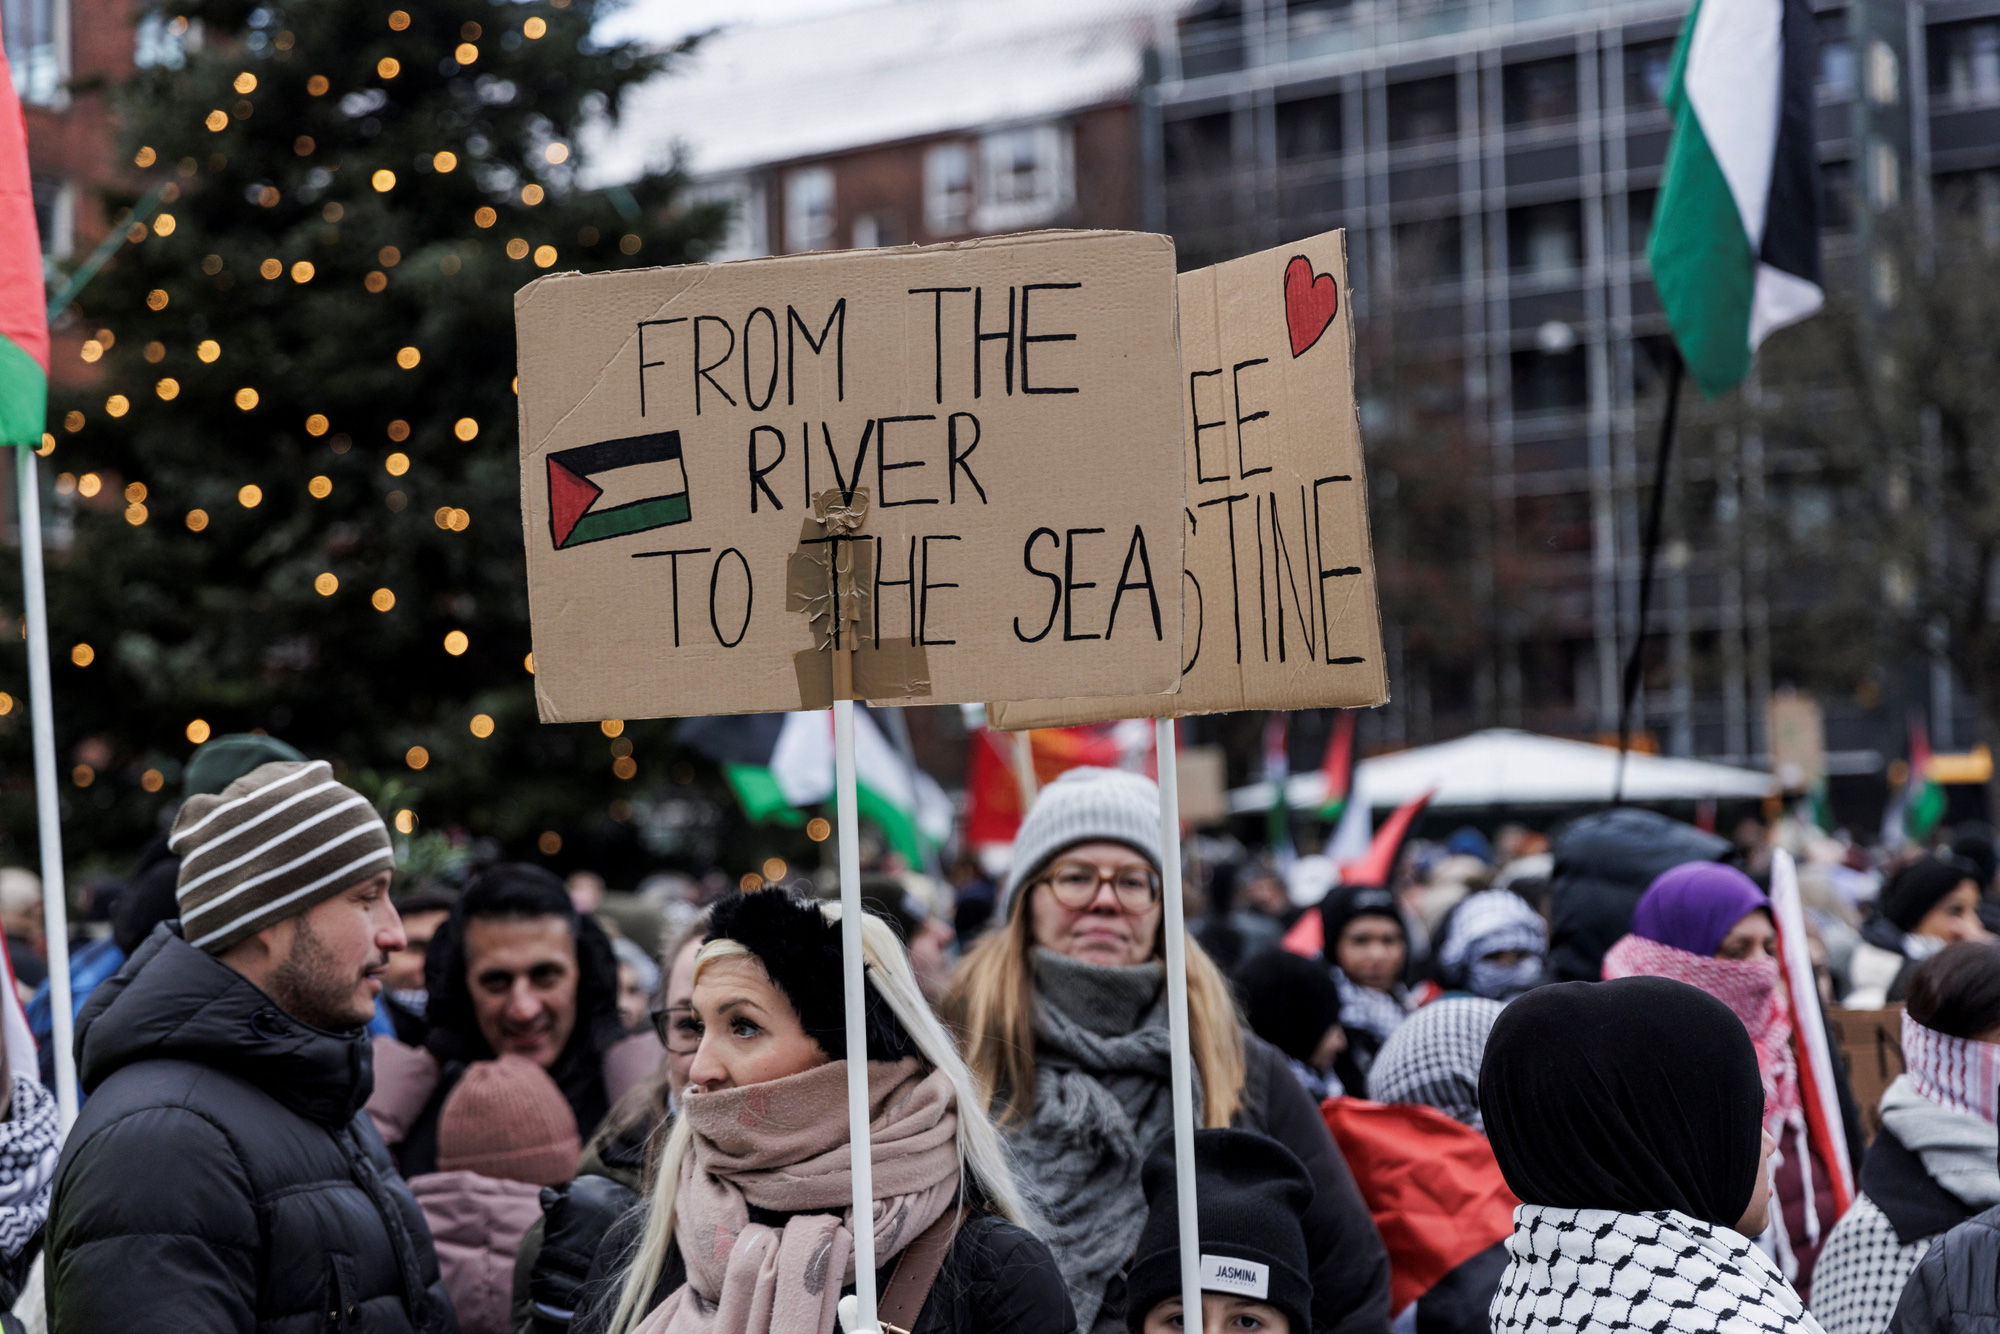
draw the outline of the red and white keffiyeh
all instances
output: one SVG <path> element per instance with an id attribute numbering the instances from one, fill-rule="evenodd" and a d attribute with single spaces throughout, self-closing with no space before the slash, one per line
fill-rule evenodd
<path id="1" fill-rule="evenodd" d="M 1665 977 L 1697 987 L 1722 1001 L 1743 1022 L 1756 1051 L 1765 1094 L 1764 1124 L 1774 1136 L 1801 1114 L 1802 1102 L 1792 1041 L 1793 1026 L 1776 959 L 1734 960 L 1698 955 L 1629 933 L 1610 948 L 1603 961 L 1604 980 L 1633 976 Z"/>
<path id="2" fill-rule="evenodd" d="M 1901 1023 L 1901 1042 L 1906 1071 L 1916 1091 L 1927 1099 L 1980 1118 L 1991 1124 L 2000 1124 L 2000 1045 L 1973 1039 L 1953 1037 L 1926 1027 L 1904 1012 Z"/>

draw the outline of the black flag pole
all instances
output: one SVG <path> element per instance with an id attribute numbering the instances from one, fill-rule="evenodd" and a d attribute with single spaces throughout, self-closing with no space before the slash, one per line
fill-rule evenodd
<path id="1" fill-rule="evenodd" d="M 1642 659 L 1663 518 L 1664 503 L 1684 364 L 1677 347 L 1670 338 L 1665 411 L 1656 455 L 1654 480 L 1643 541 L 1636 622 L 1633 639 L 1624 668 L 1619 718 L 1619 750 L 1612 804 L 1622 804 L 1626 761 L 1629 750 L 1631 717 L 1642 676 Z"/>

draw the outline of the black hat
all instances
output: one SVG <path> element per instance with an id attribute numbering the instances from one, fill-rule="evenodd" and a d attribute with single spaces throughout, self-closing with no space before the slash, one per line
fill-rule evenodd
<path id="1" fill-rule="evenodd" d="M 1202 1290 L 1264 1301 L 1284 1314 L 1294 1331 L 1310 1331 L 1313 1294 L 1302 1218 L 1314 1195 L 1313 1183 L 1299 1160 L 1281 1144 L 1258 1133 L 1231 1129 L 1205 1129 L 1194 1132 Z M 1179 1229 L 1173 1136 L 1162 1136 L 1145 1161 L 1142 1177 L 1149 1212 L 1128 1277 L 1127 1328 L 1138 1332 L 1151 1308 L 1181 1293 Z M 1193 1327 L 1200 1319 L 1192 1314 L 1183 1321 Z"/>
<path id="2" fill-rule="evenodd" d="M 1234 980 L 1253 1032 L 1296 1061 L 1309 1062 L 1330 1028 L 1340 1021 L 1341 1001 L 1338 986 L 1324 961 L 1292 954 L 1281 947 L 1271 947 L 1252 956 L 1237 969 Z"/>
<path id="3" fill-rule="evenodd" d="M 1905 866 L 1892 877 L 1879 896 L 1877 906 L 1882 915 L 1903 932 L 1911 932 L 1936 905 L 1966 880 L 1978 881 L 1978 871 L 1972 864 L 1950 855 L 1931 855 Z"/>
<path id="4" fill-rule="evenodd" d="M 1394 894 L 1386 888 L 1370 885 L 1335 886 L 1318 905 L 1322 920 L 1324 958 L 1333 962 L 1341 934 L 1352 921 L 1363 916 L 1379 916 L 1393 921 L 1407 941 L 1407 931 Z"/>
<path id="5" fill-rule="evenodd" d="M 747 893 L 732 893 L 713 905 L 706 940 L 730 939 L 742 945 L 760 960 L 773 984 L 786 994 L 806 1033 L 817 1041 L 830 1060 L 843 1060 L 847 1056 L 840 926 L 811 902 L 795 899 L 779 888 Z M 895 1062 L 920 1050 L 879 992 L 866 986 L 865 1017 L 868 1061 Z"/>

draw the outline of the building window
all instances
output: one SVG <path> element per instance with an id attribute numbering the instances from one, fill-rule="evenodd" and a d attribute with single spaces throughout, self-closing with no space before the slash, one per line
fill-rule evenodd
<path id="1" fill-rule="evenodd" d="M 1066 127 L 1046 124 L 990 133 L 980 141 L 980 196 L 974 216 L 976 226 L 983 231 L 1003 231 L 1046 224 L 1053 221 L 1073 203 L 1074 191 L 1071 137 Z"/>
<path id="2" fill-rule="evenodd" d="M 35 175 L 31 182 L 35 219 L 43 253 L 56 259 L 67 257 L 73 249 L 76 193 L 74 185 L 60 178 Z"/>
<path id="3" fill-rule="evenodd" d="M 1583 407 L 1588 400 L 1585 350 L 1581 346 L 1558 352 L 1546 352 L 1539 349 L 1526 349 L 1512 353 L 1512 384 L 1513 408 L 1517 413 Z"/>
<path id="4" fill-rule="evenodd" d="M 931 234 L 941 236 L 960 234 L 969 229 L 974 206 L 974 195 L 971 148 L 963 142 L 933 146 L 926 154 L 924 167 L 926 225 Z"/>
<path id="5" fill-rule="evenodd" d="M 1627 197 L 1627 234 L 1629 253 L 1642 256 L 1646 251 L 1658 195 L 1657 189 L 1632 190 Z"/>
<path id="6" fill-rule="evenodd" d="M 724 205 L 728 210 L 727 222 L 721 237 L 703 258 L 710 262 L 721 262 L 766 256 L 771 253 L 768 231 L 765 186 L 760 179 L 735 175 L 690 186 L 688 196 L 690 204 Z"/>
<path id="7" fill-rule="evenodd" d="M 1398 287 L 1419 287 L 1458 281 L 1463 275 L 1462 227 L 1458 216 L 1395 225 L 1393 232 L 1395 278 Z"/>
<path id="8" fill-rule="evenodd" d="M 1233 160 L 1231 114 L 1224 112 L 1209 115 L 1166 121 L 1163 134 L 1166 172 L 1176 179 L 1220 174 L 1229 171 Z"/>
<path id="9" fill-rule="evenodd" d="M 1336 155 L 1342 148 L 1342 127 L 1340 97 L 1323 96 L 1278 103 L 1276 110 L 1276 123 L 1278 154 L 1283 160 Z"/>
<path id="10" fill-rule="evenodd" d="M 27 104 L 52 105 L 62 100 L 66 60 L 62 45 L 65 14 L 61 10 L 68 0 L 0 0 L 0 33 L 4 33 L 5 52 L 19 97 Z"/>
<path id="11" fill-rule="evenodd" d="M 834 178 L 830 167 L 811 167 L 792 171 L 785 180 L 785 241 L 787 251 L 797 253 L 831 248 L 835 233 Z"/>
<path id="12" fill-rule="evenodd" d="M 1516 272 L 1539 278 L 1552 278 L 1570 274 L 1580 265 L 1582 256 L 1582 221 L 1580 204 L 1576 200 L 1511 209 L 1508 214 L 1508 248 L 1510 268 Z"/>
<path id="13" fill-rule="evenodd" d="M 852 226 L 852 246 L 856 249 L 870 249 L 904 244 L 905 239 L 901 217 L 892 211 L 878 211 L 856 217 Z"/>
<path id="14" fill-rule="evenodd" d="M 1988 19 L 1932 27 L 1928 40 L 1930 85 L 1933 96 L 1958 105 L 1978 104 L 2000 100 L 2000 21 Z"/>
<path id="15" fill-rule="evenodd" d="M 1389 143 L 1396 144 L 1455 135 L 1458 128 L 1456 87 L 1455 76 L 1444 75 L 1390 86 L 1387 91 L 1388 133 Z"/>
<path id="16" fill-rule="evenodd" d="M 1829 232 L 1846 232 L 1852 230 L 1854 219 L 1854 171 L 1852 161 L 1821 164 L 1821 196 L 1820 219 L 1822 227 Z"/>
<path id="17" fill-rule="evenodd" d="M 199 46 L 199 30 L 191 30 L 190 20 L 183 16 L 169 16 L 154 9 L 143 15 L 135 27 L 134 64 L 141 68 L 179 69 L 184 67 L 188 49 Z"/>
<path id="18" fill-rule="evenodd" d="M 1817 85 L 1820 96 L 1843 101 L 1853 96 L 1856 79 L 1856 65 L 1853 46 L 1847 32 L 1847 15 L 1845 9 L 1818 13 L 1819 55 Z"/>
<path id="19" fill-rule="evenodd" d="M 1657 108 L 1664 105 L 1664 96 L 1674 45 L 1671 39 L 1628 46 L 1625 52 L 1625 96 L 1628 109 L 1636 111 Z"/>
<path id="20" fill-rule="evenodd" d="M 1509 127 L 1572 120 L 1577 114 L 1577 73 L 1575 57 L 1564 57 L 1507 66 L 1503 74 L 1503 105 L 1505 122 Z"/>

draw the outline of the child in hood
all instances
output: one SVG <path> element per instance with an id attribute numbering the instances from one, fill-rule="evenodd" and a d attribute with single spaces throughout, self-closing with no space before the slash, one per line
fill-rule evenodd
<path id="1" fill-rule="evenodd" d="M 541 1217 L 540 1190 L 570 1181 L 582 1153 L 575 1118 L 559 1087 L 539 1065 L 522 1055 L 505 1055 L 470 1065 L 441 1108 L 438 1138 L 439 1171 L 418 1176 L 409 1183 L 432 1230 L 444 1282 L 456 1309 L 462 1334 L 507 1334 L 515 1254 L 528 1227 Z"/>

